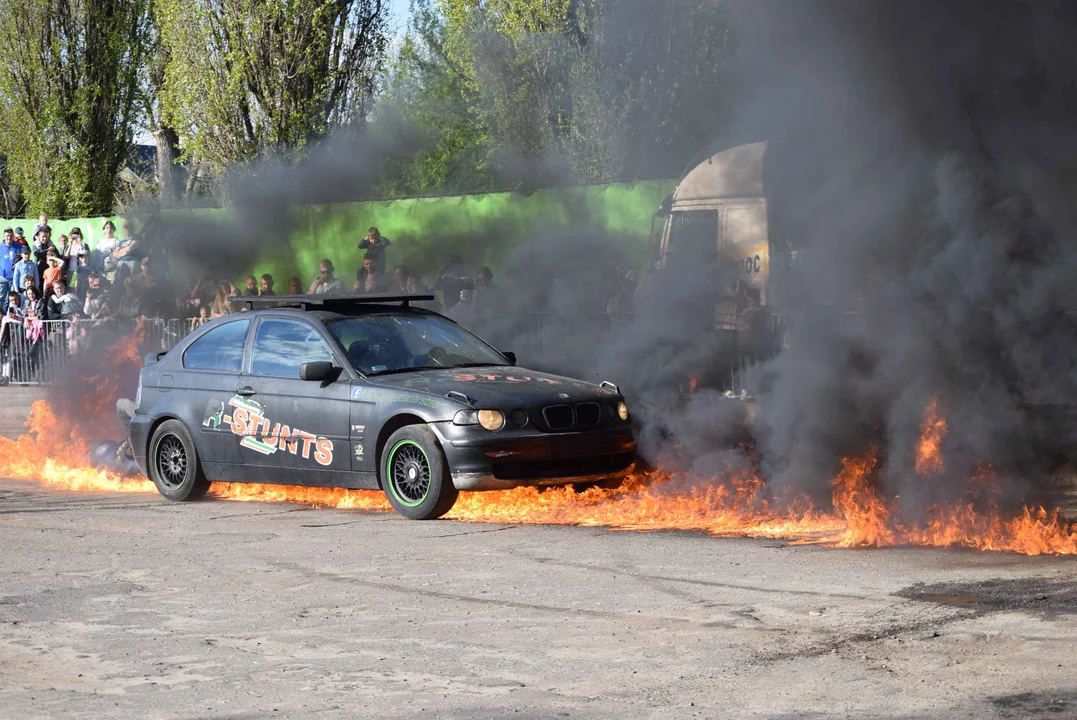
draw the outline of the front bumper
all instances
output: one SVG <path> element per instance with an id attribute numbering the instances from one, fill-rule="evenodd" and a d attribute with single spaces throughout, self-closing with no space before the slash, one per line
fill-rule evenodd
<path id="1" fill-rule="evenodd" d="M 437 423 L 430 425 L 439 436 L 454 484 L 458 490 L 495 490 L 526 486 L 562 485 L 575 483 L 615 481 L 627 475 L 635 465 L 636 444 L 630 426 L 561 433 L 545 433 L 533 429 L 490 432 L 474 426 L 456 426 L 449 423 Z"/>

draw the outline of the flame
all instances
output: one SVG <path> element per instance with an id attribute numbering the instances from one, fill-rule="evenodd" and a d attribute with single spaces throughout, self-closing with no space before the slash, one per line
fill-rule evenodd
<path id="1" fill-rule="evenodd" d="M 938 415 L 937 398 L 932 398 L 925 410 L 923 423 L 921 425 L 920 439 L 916 449 L 915 468 L 918 474 L 938 473 L 942 471 L 943 465 L 940 452 L 942 442 L 948 431 L 947 423 Z"/>
<path id="2" fill-rule="evenodd" d="M 887 497 L 875 482 L 881 469 L 875 449 L 859 457 L 847 458 L 831 482 L 832 506 L 819 508 L 804 496 L 775 494 L 757 473 L 748 469 L 731 470 L 718 477 L 704 479 L 668 472 L 636 473 L 617 490 L 591 489 L 579 494 L 568 488 L 521 488 L 505 491 L 462 494 L 447 518 L 459 521 L 507 524 L 547 524 L 597 526 L 633 531 L 688 530 L 723 536 L 778 538 L 850 548 L 908 545 L 967 548 L 1028 554 L 1077 554 L 1077 527 L 1061 519 L 1058 511 L 1028 506 L 1008 515 L 997 506 L 990 491 L 998 482 L 988 467 L 969 480 L 967 502 L 930 508 L 919 522 L 900 520 L 900 497 Z M 0 476 L 39 482 L 46 487 L 75 492 L 157 492 L 150 481 L 90 467 L 87 441 L 94 433 L 54 412 L 45 401 L 36 401 L 26 422 L 30 432 L 14 440 L 0 438 Z M 381 492 L 294 486 L 214 483 L 210 493 L 218 498 L 237 501 L 288 502 L 313 506 L 378 511 L 391 510 Z M 927 408 L 917 453 L 917 471 L 927 475 L 943 468 L 938 449 L 947 429 L 933 401 Z M 111 411 L 113 380 L 103 379 L 83 398 L 87 408 Z M 138 340 L 114 347 L 109 356 L 117 364 L 138 360 Z"/>

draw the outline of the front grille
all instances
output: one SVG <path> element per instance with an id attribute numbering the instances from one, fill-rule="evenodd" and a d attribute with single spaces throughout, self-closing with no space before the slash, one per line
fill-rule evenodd
<path id="1" fill-rule="evenodd" d="M 543 409 L 543 416 L 549 428 L 553 430 L 562 430 L 571 428 L 574 423 L 574 416 L 572 406 L 564 405 L 557 405 L 553 406 L 549 406 Z"/>
<path id="2" fill-rule="evenodd" d="M 581 427 L 592 427 L 598 425 L 601 419 L 601 408 L 597 403 L 589 402 L 576 404 L 576 412 L 577 424 Z"/>
<path id="3" fill-rule="evenodd" d="M 635 455 L 629 452 L 603 456 L 496 463 L 492 467 L 493 477 L 503 480 L 537 480 L 555 478 L 585 477 L 610 474 L 627 470 L 635 460 Z"/>

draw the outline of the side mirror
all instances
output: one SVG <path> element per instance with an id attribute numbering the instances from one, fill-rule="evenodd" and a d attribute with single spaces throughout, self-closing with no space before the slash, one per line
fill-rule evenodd
<path id="1" fill-rule="evenodd" d="M 324 381 L 329 377 L 333 370 L 333 366 L 331 362 L 325 361 L 318 361 L 304 363 L 300 365 L 300 379 L 307 381 Z"/>
<path id="2" fill-rule="evenodd" d="M 517 358 L 515 353 L 511 351 L 501 351 L 501 354 L 508 360 L 511 365 L 516 365 L 517 361 Z"/>

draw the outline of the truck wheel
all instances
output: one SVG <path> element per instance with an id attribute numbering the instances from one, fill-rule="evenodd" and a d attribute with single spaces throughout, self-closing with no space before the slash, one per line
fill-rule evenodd
<path id="1" fill-rule="evenodd" d="M 453 484 L 444 455 L 432 430 L 424 425 L 413 425 L 401 428 L 391 436 L 385 446 L 381 467 L 382 486 L 390 503 L 397 512 L 410 519 L 423 520 L 439 518 L 450 510 L 458 497 L 458 492 Z"/>
<path id="2" fill-rule="evenodd" d="M 160 425 L 152 436 L 147 464 L 150 477 L 162 495 L 171 501 L 191 501 L 201 499 L 209 489 L 211 483 L 204 475 L 197 456 L 194 441 L 185 425 L 177 420 L 168 420 Z"/>

